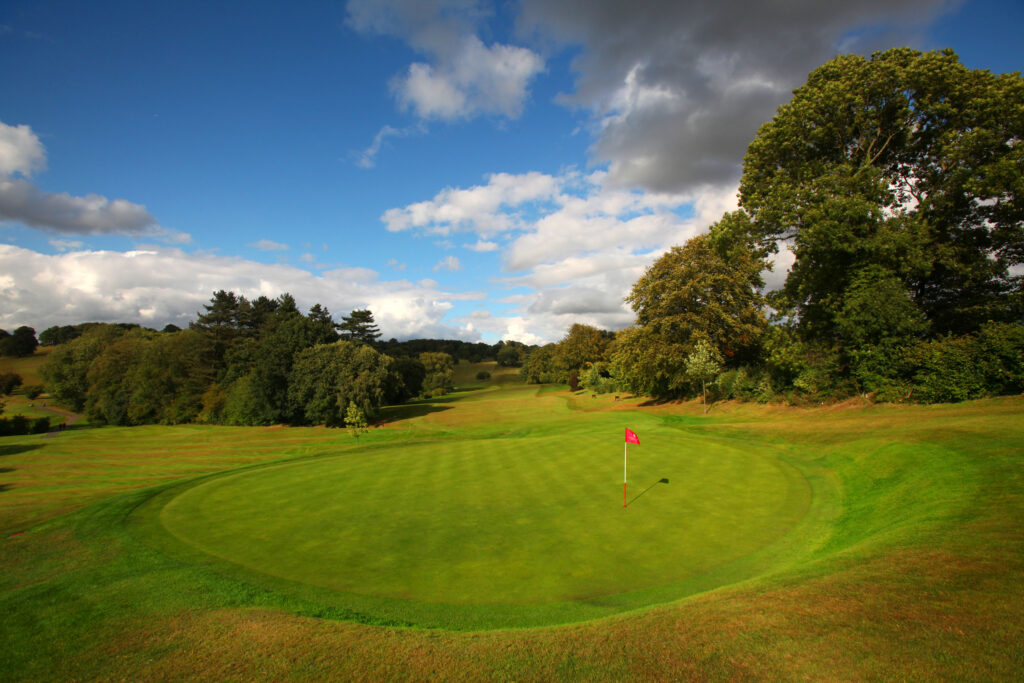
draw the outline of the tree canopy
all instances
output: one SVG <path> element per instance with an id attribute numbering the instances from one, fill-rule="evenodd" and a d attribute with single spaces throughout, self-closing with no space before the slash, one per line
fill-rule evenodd
<path id="1" fill-rule="evenodd" d="M 886 281 L 873 326 L 882 325 L 894 308 L 927 321 L 931 334 L 975 332 L 985 321 L 1019 321 L 1022 312 L 1021 279 L 1009 270 L 1024 259 L 1024 80 L 1019 73 L 997 75 L 964 67 L 951 50 L 923 53 L 902 47 L 866 57 L 843 55 L 815 70 L 776 116 L 762 127 L 746 151 L 739 203 L 751 215 L 750 234 L 764 254 L 785 245 L 793 250 L 796 260 L 776 305 L 798 317 L 802 334 L 811 339 L 843 334 L 844 316 L 855 308 L 861 321 L 870 314 L 865 301 L 851 308 L 847 300 L 867 278 Z"/>

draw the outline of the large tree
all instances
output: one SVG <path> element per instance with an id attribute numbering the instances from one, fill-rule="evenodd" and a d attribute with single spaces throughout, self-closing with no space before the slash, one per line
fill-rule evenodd
<path id="1" fill-rule="evenodd" d="M 904 326 L 908 335 L 974 332 L 987 320 L 1019 320 L 1022 310 L 1021 279 L 1010 274 L 1024 257 L 1024 82 L 1019 73 L 997 75 L 965 68 L 951 50 L 923 53 L 901 47 L 866 58 L 850 55 L 838 57 L 811 73 L 808 80 L 760 131 L 747 150 L 741 187 L 741 205 L 752 217 L 750 234 L 764 254 L 786 243 L 796 258 L 777 305 L 796 320 L 804 337 L 854 346 L 859 340 L 846 338 L 861 325 L 882 329 L 894 314 L 927 323 Z M 881 282 L 877 297 L 865 296 L 865 282 Z"/>
<path id="2" fill-rule="evenodd" d="M 349 316 L 342 316 L 342 322 L 336 326 L 344 339 L 372 344 L 382 335 L 375 324 L 372 312 L 367 309 L 363 310 L 353 310 Z"/>

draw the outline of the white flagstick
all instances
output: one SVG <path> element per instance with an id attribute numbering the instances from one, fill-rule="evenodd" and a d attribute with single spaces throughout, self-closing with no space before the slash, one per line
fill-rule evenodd
<path id="1" fill-rule="evenodd" d="M 624 508 L 627 507 L 627 475 L 628 453 L 628 442 L 624 442 Z"/>

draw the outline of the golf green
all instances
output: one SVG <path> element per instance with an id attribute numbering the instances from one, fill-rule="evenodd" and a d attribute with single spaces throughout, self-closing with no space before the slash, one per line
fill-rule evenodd
<path id="1" fill-rule="evenodd" d="M 802 519 L 810 504 L 809 485 L 797 471 L 768 452 L 737 448 L 720 440 L 704 439 L 662 426 L 643 431 L 643 447 L 631 447 L 629 505 L 624 508 L 622 485 L 623 453 L 612 435 L 620 431 L 603 420 L 571 436 L 444 441 L 392 446 L 253 469 L 205 480 L 171 497 L 158 513 L 160 522 L 179 542 L 258 574 L 355 596 L 458 606 L 534 606 L 594 601 L 617 595 L 637 596 L 620 602 L 623 609 L 682 596 L 672 588 L 758 551 L 776 541 Z"/>

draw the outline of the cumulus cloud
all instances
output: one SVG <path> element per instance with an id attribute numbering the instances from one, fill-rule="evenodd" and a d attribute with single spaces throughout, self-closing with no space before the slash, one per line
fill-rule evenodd
<path id="1" fill-rule="evenodd" d="M 10 126 L 0 121 L 0 177 L 6 177 L 20 174 L 28 178 L 34 172 L 43 170 L 46 165 L 45 149 L 37 137 L 27 125 Z"/>
<path id="2" fill-rule="evenodd" d="M 281 264 L 272 265 L 166 247 L 125 252 L 81 250 L 49 255 L 10 245 L 0 246 L 0 328 L 10 329 L 27 323 L 37 329 L 86 321 L 133 322 L 158 328 L 170 322 L 185 327 L 217 289 L 226 289 L 251 298 L 263 295 L 274 297 L 290 291 L 304 311 L 317 302 L 327 306 L 337 317 L 352 310 L 370 308 L 383 334 L 405 339 L 420 336 L 478 338 L 464 328 L 442 320 L 455 301 L 480 299 L 483 295 L 477 292 L 459 293 L 443 290 L 435 281 L 380 280 L 376 272 L 363 268 L 337 268 L 317 275 L 300 268 Z"/>
<path id="3" fill-rule="evenodd" d="M 592 113 L 596 138 L 592 151 L 596 160 L 609 163 L 612 183 L 661 191 L 690 191 L 701 185 L 735 185 L 744 151 L 758 129 L 805 79 L 808 72 L 842 50 L 870 53 L 873 49 L 913 42 L 915 32 L 954 3 L 944 0 L 869 0 L 853 3 L 800 0 L 752 3 L 747 0 L 720 0 L 714 3 L 647 0 L 624 3 L 614 0 L 524 0 L 519 24 L 523 34 L 541 36 L 556 43 L 580 48 L 573 62 L 576 89 L 562 98 L 565 103 Z M 885 33 L 867 30 L 884 23 L 893 28 Z"/>
<path id="4" fill-rule="evenodd" d="M 472 329 L 505 338 L 518 338 L 522 325 L 530 323 L 532 338 L 551 341 L 560 338 L 574 321 L 616 330 L 632 323 L 635 316 L 622 299 L 647 267 L 673 245 L 681 244 L 702 231 L 736 205 L 736 188 L 720 189 L 703 187 L 691 195 L 628 190 L 609 184 L 607 172 L 599 171 L 586 174 L 570 171 L 558 176 L 530 173 L 518 175 L 494 174 L 483 185 L 467 188 L 447 188 L 429 200 L 386 211 L 381 219 L 391 230 L 411 230 L 425 235 L 470 232 L 481 236 L 475 244 L 464 244 L 465 248 L 493 247 L 501 252 L 504 275 L 496 281 L 508 287 L 530 290 L 501 300 L 510 306 L 506 314 L 478 320 L 463 317 L 458 321 Z M 495 226 L 502 226 L 504 246 L 483 239 L 495 232 Z"/>
<path id="5" fill-rule="evenodd" d="M 478 35 L 479 24 L 491 13 L 482 3 L 447 0 L 424 2 L 413 0 L 351 0 L 348 5 L 348 23 L 359 32 L 397 36 L 429 59 L 425 62 L 415 62 L 391 81 L 391 88 L 400 105 L 423 119 L 456 120 L 487 114 L 513 118 L 520 116 L 528 96 L 530 81 L 544 69 L 544 61 L 537 53 L 525 47 L 496 43 L 487 46 Z"/>
<path id="6" fill-rule="evenodd" d="M 524 174 L 497 173 L 488 176 L 486 184 L 467 188 L 447 188 L 438 193 L 433 199 L 387 210 L 381 217 L 387 229 L 393 232 L 414 229 L 433 235 L 447 235 L 457 232 L 474 232 L 483 237 L 488 237 L 520 226 L 524 219 L 514 209 L 553 198 L 559 190 L 559 179 L 546 174 L 532 172 Z"/>
<path id="7" fill-rule="evenodd" d="M 185 243 L 191 240 L 188 234 L 161 227 L 145 206 L 121 199 L 112 199 L 96 194 L 73 196 L 66 193 L 50 193 L 42 190 L 24 178 L 45 167 L 45 151 L 38 138 L 27 125 L 9 126 L 0 121 L 0 220 L 15 221 L 31 227 L 64 234 L 118 234 L 152 238 L 168 243 Z"/>

